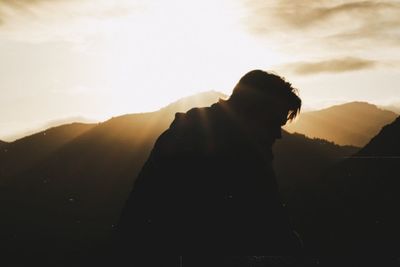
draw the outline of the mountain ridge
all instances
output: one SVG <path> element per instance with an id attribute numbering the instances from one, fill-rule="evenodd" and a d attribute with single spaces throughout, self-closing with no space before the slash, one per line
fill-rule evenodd
<path id="1" fill-rule="evenodd" d="M 400 114 L 400 101 L 399 103 L 395 103 L 390 105 L 380 105 L 380 108 L 384 109 L 397 113 L 399 116 Z"/>
<path id="2" fill-rule="evenodd" d="M 0 234 L 7 241 L 22 244 L 35 244 L 36 240 L 49 240 L 45 246 L 51 248 L 55 237 L 66 250 L 74 246 L 90 246 L 107 240 L 114 230 L 113 226 L 118 221 L 119 215 L 132 187 L 137 174 L 146 160 L 157 138 L 169 125 L 174 118 L 176 111 L 185 111 L 179 103 L 174 107 L 153 112 L 118 116 L 86 128 L 63 144 L 56 147 L 25 168 L 20 168 L 11 177 L 7 183 L 0 187 L 0 206 L 5 217 L 1 223 L 7 231 Z M 292 194 L 296 188 L 302 189 L 314 181 L 315 177 L 327 167 L 356 152 L 358 148 L 351 147 L 347 149 L 326 141 L 309 139 L 303 135 L 283 133 L 284 137 L 275 144 L 275 165 L 283 197 L 290 207 L 292 200 Z M 209 106 L 221 97 L 215 93 L 203 106 Z M 49 133 L 38 135 L 46 142 Z M 19 158 L 16 156 L 12 158 L 18 163 Z M 24 149 L 23 153 L 29 154 L 29 150 Z M 28 141 L 36 136 L 32 136 L 24 140 Z"/>
<path id="3" fill-rule="evenodd" d="M 9 178 L 24 170 L 29 168 L 61 147 L 84 132 L 95 126 L 94 124 L 73 123 L 47 129 L 43 131 L 27 136 L 5 145 L 6 149 L 0 150 L 0 168 L 3 179 L 0 182 L 3 183 L 5 179 Z M 28 151 L 31 153 L 26 153 Z"/>
<path id="4" fill-rule="evenodd" d="M 315 137 L 331 141 L 341 145 L 351 145 L 361 147 L 365 146 L 370 140 L 374 136 L 379 133 L 380 129 L 391 122 L 399 115 L 393 112 L 379 108 L 375 105 L 366 102 L 356 101 L 329 107 L 316 111 L 307 112 L 300 114 L 299 118 L 291 124 L 283 127 L 290 132 L 298 132 L 312 138 Z"/>

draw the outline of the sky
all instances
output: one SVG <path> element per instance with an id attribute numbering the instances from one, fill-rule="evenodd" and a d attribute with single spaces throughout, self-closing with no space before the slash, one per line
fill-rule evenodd
<path id="1" fill-rule="evenodd" d="M 315 0 L 294 1 L 290 0 L 117 0 L 0 0 L 0 140 L 11 141 L 34 129 L 59 121 L 74 119 L 84 121 L 101 121 L 118 115 L 156 110 L 179 98 L 203 91 L 216 90 L 229 95 L 240 77 L 252 69 L 263 69 L 281 75 L 298 89 L 306 111 L 352 101 L 365 101 L 379 105 L 400 105 L 400 0 L 375 1 Z"/>

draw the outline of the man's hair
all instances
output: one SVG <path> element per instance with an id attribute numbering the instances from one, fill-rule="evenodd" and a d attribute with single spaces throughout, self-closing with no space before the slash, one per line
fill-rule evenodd
<path id="1" fill-rule="evenodd" d="M 243 108 L 250 107 L 256 101 L 260 101 L 260 99 L 266 99 L 276 97 L 284 101 L 288 108 L 288 120 L 292 120 L 299 114 L 301 107 L 301 99 L 299 98 L 297 89 L 293 88 L 292 85 L 283 78 L 277 75 L 260 70 L 252 70 L 243 76 L 235 87 L 229 99 L 229 101 L 235 105 Z"/>

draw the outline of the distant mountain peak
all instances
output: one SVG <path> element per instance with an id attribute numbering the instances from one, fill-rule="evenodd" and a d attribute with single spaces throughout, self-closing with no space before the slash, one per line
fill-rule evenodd
<path id="1" fill-rule="evenodd" d="M 353 109 L 366 110 L 380 110 L 387 111 L 387 110 L 380 108 L 374 104 L 368 103 L 370 102 L 360 101 L 354 101 L 345 103 L 342 104 L 334 105 L 330 107 L 320 110 L 321 111 L 326 110 L 341 109 L 345 109 L 349 108 L 355 110 Z"/>
<path id="2" fill-rule="evenodd" d="M 360 147 L 364 146 L 380 131 L 383 126 L 392 122 L 399 115 L 394 112 L 382 109 L 371 103 L 360 101 L 356 101 L 333 106 L 323 109 L 317 111 L 305 112 L 300 115 L 298 120 L 293 123 L 288 124 L 285 128 L 290 132 L 297 132 L 302 133 L 310 137 L 316 137 L 329 140 L 341 145 L 352 145 Z"/>
<path id="3" fill-rule="evenodd" d="M 28 137 L 55 127 L 72 124 L 75 123 L 90 124 L 97 123 L 97 121 L 92 119 L 87 118 L 80 116 L 74 116 L 72 117 L 67 117 L 53 120 L 49 121 L 46 122 L 41 125 L 31 129 L 20 132 L 8 137 L 9 141 L 11 142 Z"/>
<path id="4" fill-rule="evenodd" d="M 393 103 L 389 105 L 384 106 L 380 106 L 380 108 L 387 110 L 389 110 L 396 113 L 400 115 L 400 102 L 396 102 L 394 103 Z"/>
<path id="5" fill-rule="evenodd" d="M 202 92 L 179 99 L 163 108 L 160 110 L 174 110 L 180 112 L 185 112 L 190 109 L 194 107 L 202 107 L 209 106 L 216 102 L 220 99 L 226 99 L 228 96 L 220 92 L 213 90 L 209 91 Z"/>
<path id="6" fill-rule="evenodd" d="M 32 137 L 46 136 L 44 135 L 55 133 L 55 134 L 62 133 L 66 130 L 67 131 L 74 131 L 74 129 L 80 129 L 80 128 L 84 129 L 88 129 L 94 126 L 96 124 L 92 123 L 71 122 L 70 123 L 62 124 L 63 125 L 52 126 L 43 130 L 33 133 L 21 138 L 14 141 L 13 143 L 15 143 L 29 139 Z"/>
<path id="7" fill-rule="evenodd" d="M 131 113 L 113 117 L 104 122 L 109 122 L 118 123 L 122 121 L 128 122 L 134 120 L 138 120 L 139 116 L 143 117 L 150 116 L 153 114 L 163 114 L 162 119 L 167 120 L 177 112 L 185 112 L 195 107 L 204 107 L 209 106 L 216 102 L 220 99 L 226 99 L 227 95 L 217 91 L 211 90 L 187 96 L 179 99 L 156 111 L 151 112 L 139 113 Z"/>

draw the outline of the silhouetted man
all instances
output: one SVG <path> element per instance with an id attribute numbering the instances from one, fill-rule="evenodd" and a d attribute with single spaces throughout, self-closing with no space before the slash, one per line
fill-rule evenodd
<path id="1" fill-rule="evenodd" d="M 260 70 L 253 70 L 242 77 L 228 100 L 222 100 L 206 108 L 194 108 L 185 113 L 177 113 L 175 119 L 167 130 L 158 138 L 149 158 L 140 172 L 120 220 L 119 231 L 125 246 L 132 249 L 132 254 L 137 251 L 160 252 L 188 252 L 213 251 L 221 253 L 251 253 L 255 252 L 266 255 L 280 255 L 291 254 L 297 245 L 279 197 L 277 184 L 272 166 L 272 146 L 276 139 L 281 137 L 281 127 L 289 120 L 293 120 L 300 111 L 301 101 L 292 85 L 280 77 Z"/>

